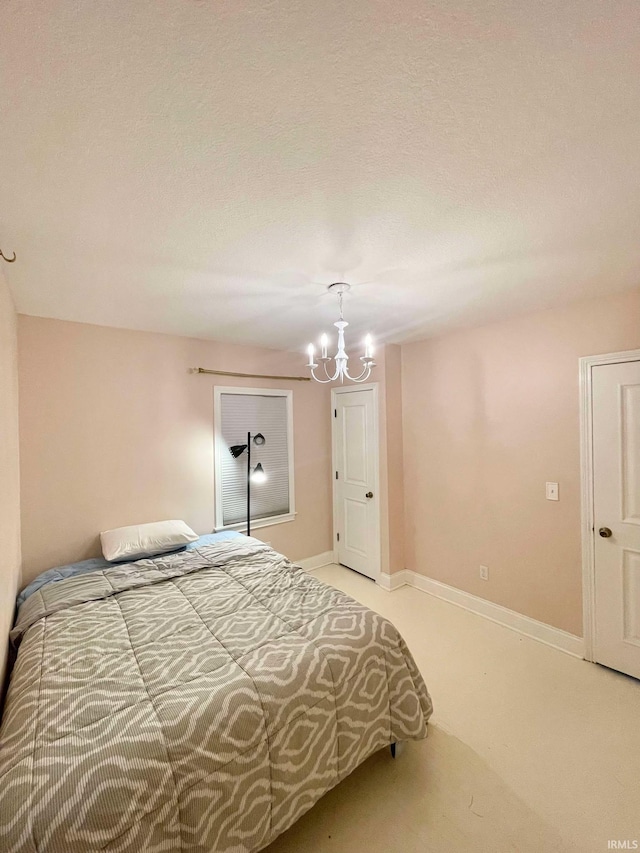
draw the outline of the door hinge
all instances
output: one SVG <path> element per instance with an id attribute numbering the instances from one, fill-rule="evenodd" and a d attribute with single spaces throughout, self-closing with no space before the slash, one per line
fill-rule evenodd
<path id="1" fill-rule="evenodd" d="M 336 471 L 335 474 L 335 479 L 338 480 L 339 478 L 338 471 Z"/>
<path id="2" fill-rule="evenodd" d="M 340 541 L 340 535 L 341 534 L 337 533 L 337 541 Z"/>
<path id="3" fill-rule="evenodd" d="M 334 409 L 334 418 L 337 418 L 337 409 Z"/>

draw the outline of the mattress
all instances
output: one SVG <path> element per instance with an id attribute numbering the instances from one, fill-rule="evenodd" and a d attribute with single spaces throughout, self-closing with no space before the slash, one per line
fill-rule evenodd
<path id="1" fill-rule="evenodd" d="M 90 853 L 94 851 L 189 851 L 193 853 L 247 853 L 264 848 L 374 751 L 395 741 L 422 738 L 433 706 L 422 678 L 401 636 L 389 621 L 308 574 L 256 539 L 238 537 L 163 556 L 105 568 L 45 584 L 31 594 L 21 606 L 11 640 L 19 646 L 0 734 L 0 849 L 9 853 Z"/>

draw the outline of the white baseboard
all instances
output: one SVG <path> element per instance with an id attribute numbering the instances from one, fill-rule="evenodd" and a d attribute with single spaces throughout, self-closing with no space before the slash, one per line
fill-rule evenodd
<path id="1" fill-rule="evenodd" d="M 335 555 L 333 551 L 329 551 L 300 560 L 294 561 L 295 565 L 299 566 L 306 571 L 311 571 L 335 562 Z"/>
<path id="2" fill-rule="evenodd" d="M 584 655 L 585 647 L 583 638 L 574 635 L 507 608 L 409 570 L 405 570 L 391 575 L 382 575 L 380 584 L 381 588 L 391 591 L 407 585 L 446 601 L 511 629 L 523 635 L 582 659 Z"/>
<path id="3" fill-rule="evenodd" d="M 381 588 L 387 591 L 393 591 L 407 585 L 412 585 L 410 576 L 414 573 L 406 569 L 392 574 L 381 572 L 378 584 Z"/>

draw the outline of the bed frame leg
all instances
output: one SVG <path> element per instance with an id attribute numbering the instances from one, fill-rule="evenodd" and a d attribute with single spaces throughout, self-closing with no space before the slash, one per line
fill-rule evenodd
<path id="1" fill-rule="evenodd" d="M 400 756 L 404 748 L 404 742 L 401 741 L 390 744 L 390 749 L 392 758 L 396 758 Z"/>

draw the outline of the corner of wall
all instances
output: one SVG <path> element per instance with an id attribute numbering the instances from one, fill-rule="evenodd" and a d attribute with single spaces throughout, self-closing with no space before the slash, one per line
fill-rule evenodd
<path id="1" fill-rule="evenodd" d="M 21 553 L 20 530 L 20 484 L 19 461 L 17 341 L 17 317 L 13 301 L 4 277 L 0 272 L 0 469 L 2 480 L 2 489 L 0 493 L 0 552 L 3 558 L 0 568 L 0 667 L 0 685 L 4 685 L 7 662 L 8 644 L 7 640 L 14 616 L 16 595 L 20 579 Z"/>
<path id="2" fill-rule="evenodd" d="M 393 574 L 404 569 L 404 492 L 401 371 L 401 352 L 399 344 L 386 344 L 379 360 L 380 406 L 380 460 L 381 526 L 381 570 L 383 575 Z"/>
<path id="3" fill-rule="evenodd" d="M 386 412 L 387 434 L 387 453 L 389 504 L 389 569 L 392 574 L 404 570 L 404 468 L 402 408 L 401 349 L 399 345 L 392 344 L 386 346 Z"/>

